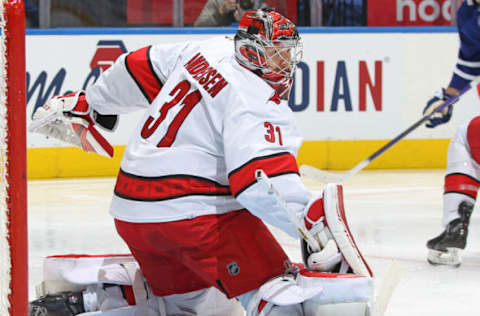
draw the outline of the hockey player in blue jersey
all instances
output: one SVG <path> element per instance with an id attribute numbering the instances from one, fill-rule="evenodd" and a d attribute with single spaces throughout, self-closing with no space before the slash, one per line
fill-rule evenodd
<path id="1" fill-rule="evenodd" d="M 468 122 L 459 126 L 454 137 L 451 141 L 448 152 L 447 161 L 447 170 L 444 183 L 443 208 L 443 221 L 444 231 L 438 236 L 427 241 L 428 255 L 428 262 L 435 265 L 450 265 L 458 267 L 461 263 L 460 251 L 465 249 L 467 239 L 469 220 L 473 210 L 480 184 L 480 116 L 476 116 Z M 423 113 L 426 114 L 430 112 L 446 100 L 455 95 L 471 81 L 480 75 L 480 0 L 467 0 L 462 3 L 457 12 L 457 21 L 460 44 L 457 63 L 448 87 L 437 92 L 433 98 L 428 101 Z M 443 110 L 433 115 L 425 126 L 432 128 L 449 121 L 452 115 L 452 104 Z"/>

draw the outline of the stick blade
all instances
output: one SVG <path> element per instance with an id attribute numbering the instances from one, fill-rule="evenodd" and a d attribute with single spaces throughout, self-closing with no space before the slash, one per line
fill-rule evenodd
<path id="1" fill-rule="evenodd" d="M 299 169 L 300 173 L 300 175 L 315 181 L 322 183 L 340 183 L 344 180 L 343 179 L 342 177 L 326 171 L 321 170 L 317 168 L 307 165 L 301 165 Z"/>
<path id="2" fill-rule="evenodd" d="M 394 291 L 400 281 L 402 273 L 402 269 L 397 261 L 390 261 L 386 271 L 380 288 L 376 297 L 375 310 L 377 316 L 384 316 L 388 306 L 389 302 Z"/>

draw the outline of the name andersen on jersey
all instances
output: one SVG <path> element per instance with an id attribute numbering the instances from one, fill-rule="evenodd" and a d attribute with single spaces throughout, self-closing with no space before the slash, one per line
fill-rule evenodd
<path id="1" fill-rule="evenodd" d="M 228 85 L 228 81 L 226 81 L 222 75 L 213 67 L 211 67 L 209 63 L 204 56 L 201 55 L 201 53 L 198 53 L 188 61 L 184 66 L 187 71 L 192 75 L 192 78 L 196 80 L 209 95 L 213 98 L 224 88 Z"/>

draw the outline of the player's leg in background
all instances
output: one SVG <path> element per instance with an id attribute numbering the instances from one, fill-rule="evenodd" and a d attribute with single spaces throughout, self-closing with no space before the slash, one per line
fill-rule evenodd
<path id="1" fill-rule="evenodd" d="M 427 246 L 429 252 L 427 260 L 432 264 L 441 264 L 457 266 L 461 265 L 461 260 L 460 251 L 465 249 L 468 233 L 468 227 L 471 214 L 473 210 L 480 184 L 480 116 L 477 116 L 467 123 L 460 125 L 449 147 L 447 161 L 447 170 L 445 178 L 443 201 L 443 221 L 444 231 L 438 236 L 428 241 Z"/>

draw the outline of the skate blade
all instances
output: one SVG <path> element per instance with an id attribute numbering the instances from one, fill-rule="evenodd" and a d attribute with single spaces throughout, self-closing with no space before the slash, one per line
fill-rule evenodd
<path id="1" fill-rule="evenodd" d="M 438 251 L 436 250 L 430 249 L 427 258 L 427 260 L 430 264 L 435 265 L 446 265 L 454 267 L 459 267 L 461 264 L 461 258 L 460 254 L 461 250 L 457 248 L 447 248 L 447 252 Z"/>

